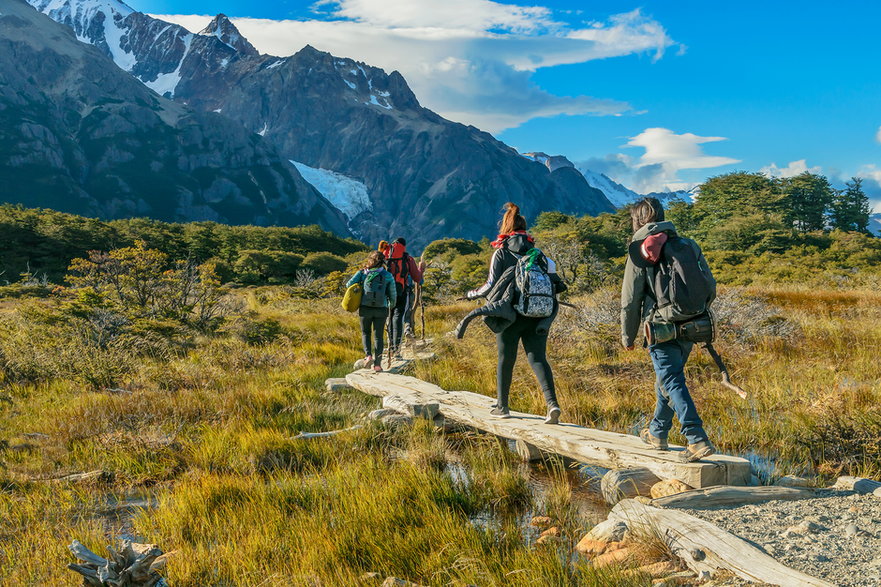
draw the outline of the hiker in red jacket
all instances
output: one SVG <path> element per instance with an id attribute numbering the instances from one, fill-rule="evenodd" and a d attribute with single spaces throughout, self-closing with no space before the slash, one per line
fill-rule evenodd
<path id="1" fill-rule="evenodd" d="M 391 315 L 391 331 L 390 344 L 392 352 L 397 359 L 401 359 L 401 344 L 404 328 L 404 319 L 412 300 L 408 299 L 408 281 L 412 283 L 419 283 L 422 279 L 422 272 L 415 259 L 406 252 L 406 242 L 403 237 L 399 237 L 390 245 L 385 254 L 387 259 L 387 269 L 395 279 L 397 294 L 397 301 Z"/>

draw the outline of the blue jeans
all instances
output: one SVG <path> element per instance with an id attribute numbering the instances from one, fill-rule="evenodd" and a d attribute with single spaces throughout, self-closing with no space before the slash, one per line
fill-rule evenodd
<path id="1" fill-rule="evenodd" d="M 651 345 L 649 351 L 656 374 L 656 391 L 657 401 L 654 416 L 649 426 L 650 433 L 658 438 L 666 439 L 673 424 L 674 415 L 678 416 L 681 427 L 681 432 L 690 445 L 708 439 L 685 381 L 684 368 L 694 343 L 672 340 L 667 342 Z"/>

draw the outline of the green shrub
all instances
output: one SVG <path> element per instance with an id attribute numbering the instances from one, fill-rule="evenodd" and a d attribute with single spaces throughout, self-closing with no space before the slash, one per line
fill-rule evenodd
<path id="1" fill-rule="evenodd" d="M 302 268 L 313 271 L 315 274 L 323 276 L 336 271 L 344 271 L 348 266 L 347 260 L 330 253 L 319 252 L 317 253 L 311 253 L 305 257 L 302 263 Z"/>

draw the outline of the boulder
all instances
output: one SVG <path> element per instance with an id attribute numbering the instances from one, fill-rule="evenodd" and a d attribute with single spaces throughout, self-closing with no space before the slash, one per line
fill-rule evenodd
<path id="1" fill-rule="evenodd" d="M 623 547 L 615 550 L 609 551 L 592 559 L 592 565 L 597 568 L 605 567 L 622 563 L 628 560 L 634 555 L 635 551 L 632 547 Z"/>
<path id="2" fill-rule="evenodd" d="M 398 396 L 385 396 L 382 400 L 383 408 L 391 409 L 414 418 L 422 418 L 432 420 L 439 415 L 439 404 L 435 402 L 422 404 L 418 404 L 410 402 Z"/>
<path id="3" fill-rule="evenodd" d="M 601 480 L 601 491 L 604 498 L 610 505 L 616 504 L 622 499 L 635 497 L 639 495 L 649 495 L 652 487 L 661 480 L 652 472 L 644 468 L 631 468 L 608 471 Z"/>
<path id="4" fill-rule="evenodd" d="M 530 523 L 532 526 L 540 528 L 546 528 L 550 527 L 552 523 L 552 519 L 547 516 L 536 516 L 532 518 Z"/>
<path id="5" fill-rule="evenodd" d="M 345 378 L 328 378 L 325 382 L 325 387 L 328 392 L 338 393 L 343 391 L 352 390 L 353 388 L 349 386 Z"/>
<path id="6" fill-rule="evenodd" d="M 694 489 L 690 486 L 676 479 L 670 479 L 661 481 L 653 485 L 650 490 L 650 496 L 654 499 L 685 492 Z"/>

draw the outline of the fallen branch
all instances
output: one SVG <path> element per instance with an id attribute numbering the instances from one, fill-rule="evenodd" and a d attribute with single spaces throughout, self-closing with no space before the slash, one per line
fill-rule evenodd
<path id="1" fill-rule="evenodd" d="M 328 437 L 362 428 L 362 425 L 354 425 L 354 426 L 344 429 L 322 432 L 301 432 L 292 439 L 307 439 Z"/>
<path id="2" fill-rule="evenodd" d="M 69 549 L 80 564 L 68 564 L 68 568 L 82 576 L 84 585 L 88 587 L 118 587 L 124 585 L 130 587 L 168 587 L 167 583 L 157 571 L 165 566 L 167 558 L 157 546 L 149 544 L 141 544 L 124 541 L 122 551 L 117 551 L 111 546 L 106 547 L 110 556 L 106 559 L 94 553 L 76 539 L 69 545 Z"/>

